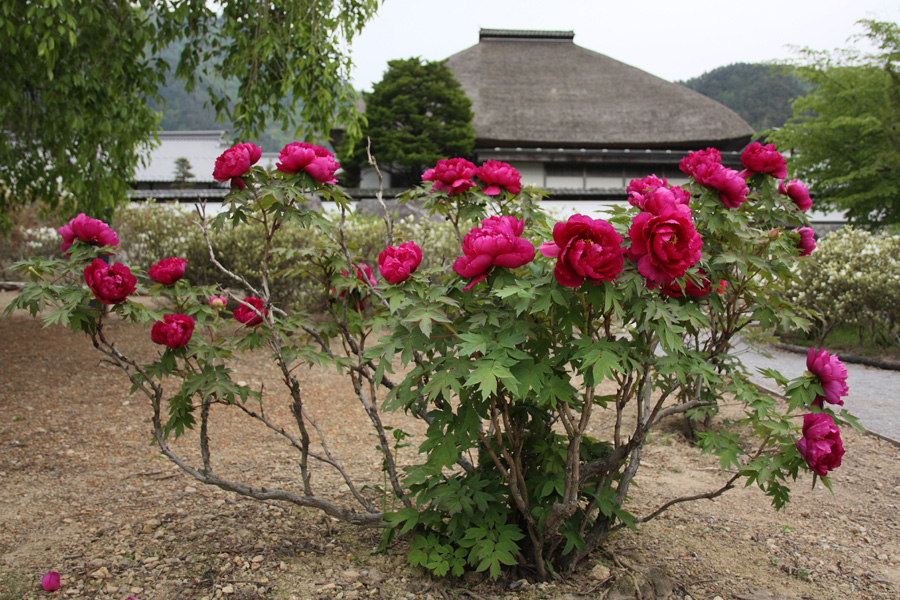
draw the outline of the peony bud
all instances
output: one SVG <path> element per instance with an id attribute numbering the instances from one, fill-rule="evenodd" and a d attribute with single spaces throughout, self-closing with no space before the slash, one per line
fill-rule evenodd
<path id="1" fill-rule="evenodd" d="M 216 295 L 210 297 L 208 304 L 210 307 L 216 310 L 220 310 L 224 308 L 227 303 L 227 299 L 222 296 L 214 296 Z"/>

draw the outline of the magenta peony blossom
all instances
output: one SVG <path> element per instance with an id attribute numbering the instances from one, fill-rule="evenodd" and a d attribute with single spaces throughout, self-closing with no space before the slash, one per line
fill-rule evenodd
<path id="1" fill-rule="evenodd" d="M 195 322 L 193 318 L 187 315 L 181 314 L 166 314 L 163 321 L 158 321 L 151 327 L 151 340 L 155 343 L 169 347 L 167 348 L 176 349 L 185 346 L 191 338 L 195 326 Z"/>
<path id="2" fill-rule="evenodd" d="M 756 173 L 763 173 L 771 175 L 777 179 L 784 179 L 787 174 L 785 157 L 779 153 L 772 144 L 763 145 L 758 142 L 753 142 L 744 149 L 741 156 L 741 161 L 746 169 L 739 174 L 743 177 L 746 178 Z"/>
<path id="3" fill-rule="evenodd" d="M 683 276 L 688 269 L 700 260 L 702 241 L 693 224 L 690 210 L 686 205 L 677 204 L 660 206 L 658 213 L 642 212 L 633 219 L 629 232 L 631 245 L 627 252 L 629 258 L 637 262 L 638 271 L 645 277 L 654 281 L 667 281 Z"/>
<path id="4" fill-rule="evenodd" d="M 227 304 L 227 298 L 223 296 L 218 296 L 214 295 L 209 298 L 208 304 L 212 309 L 220 310 L 224 308 Z"/>
<path id="5" fill-rule="evenodd" d="M 260 160 L 262 148 L 251 143 L 240 143 L 227 150 L 216 159 L 213 175 L 214 179 L 221 182 L 231 179 L 231 188 L 245 189 L 245 184 L 241 178 L 249 172 L 251 166 Z"/>
<path id="6" fill-rule="evenodd" d="M 658 286 L 661 293 L 667 296 L 675 298 L 683 297 L 686 295 L 695 298 L 699 298 L 704 297 L 710 293 L 712 288 L 711 282 L 707 274 L 703 269 L 699 269 L 698 273 L 700 284 L 699 286 L 692 278 L 687 278 L 684 288 L 675 280 L 671 280 L 659 283 Z M 652 290 L 657 285 L 651 285 L 649 286 Z"/>
<path id="7" fill-rule="evenodd" d="M 483 220 L 481 228 L 473 228 L 464 238 L 462 244 L 463 256 L 457 258 L 452 268 L 460 277 L 473 279 L 463 290 L 467 290 L 486 277 L 493 266 L 515 268 L 526 264 L 534 260 L 535 250 L 532 243 L 520 237 L 524 229 L 524 220 L 520 221 L 510 216 L 493 216 Z"/>
<path id="8" fill-rule="evenodd" d="M 671 188 L 657 188 L 643 193 L 643 195 L 635 193 L 629 198 L 629 202 L 642 210 L 656 214 L 666 206 L 682 205 L 686 206 L 690 200 L 690 196 L 686 191 L 679 187 Z"/>
<path id="9" fill-rule="evenodd" d="M 814 348 L 810 348 L 807 357 L 807 369 L 818 378 L 825 395 L 816 397 L 817 401 L 821 399 L 832 404 L 843 405 L 842 397 L 848 395 L 849 389 L 846 382 L 848 374 L 845 366 L 836 355 L 830 355 L 825 349 L 821 349 L 817 352 Z"/>
<path id="10" fill-rule="evenodd" d="M 233 312 L 234 319 L 249 327 L 256 326 L 263 322 L 263 317 L 269 314 L 262 299 L 255 297 L 248 297 L 243 299 L 244 304 L 240 304 Z M 251 306 L 256 309 L 255 311 L 249 306 Z"/>
<path id="11" fill-rule="evenodd" d="M 66 252 L 72 245 L 76 238 L 84 242 L 101 246 L 117 246 L 119 242 L 117 235 L 105 222 L 88 217 L 84 213 L 80 214 L 58 229 L 63 241 L 60 246 L 61 252 Z"/>
<path id="12" fill-rule="evenodd" d="M 110 265 L 98 258 L 86 266 L 83 273 L 85 281 L 97 300 L 108 305 L 118 304 L 124 302 L 130 294 L 136 290 L 136 279 L 128 267 L 120 263 Z"/>
<path id="13" fill-rule="evenodd" d="M 626 190 L 630 204 L 642 210 L 647 210 L 648 203 L 655 204 L 661 202 L 689 205 L 690 193 L 678 186 L 669 186 L 666 179 L 661 179 L 655 175 L 651 175 L 642 179 L 634 179 L 628 185 Z"/>
<path id="14" fill-rule="evenodd" d="M 805 415 L 802 430 L 803 437 L 796 442 L 796 446 L 801 456 L 813 472 L 823 477 L 827 476 L 829 471 L 833 470 L 840 466 L 844 451 L 839 429 L 830 415 L 823 413 Z"/>
<path id="15" fill-rule="evenodd" d="M 186 259 L 177 257 L 171 257 L 162 260 L 150 267 L 148 274 L 151 279 L 156 282 L 167 286 L 173 284 L 183 277 L 185 270 Z"/>
<path id="16" fill-rule="evenodd" d="M 42 577 L 41 581 L 41 585 L 44 590 L 50 592 L 57 591 L 60 587 L 60 573 L 53 571 L 47 573 Z"/>
<path id="17" fill-rule="evenodd" d="M 406 280 L 419 266 L 422 260 L 422 252 L 420 248 L 415 242 L 410 241 L 401 244 L 396 248 L 389 246 L 378 255 L 378 267 L 379 271 L 386 281 L 396 284 Z"/>
<path id="18" fill-rule="evenodd" d="M 488 160 L 484 164 L 477 168 L 475 174 L 478 179 L 487 185 L 481 190 L 488 195 L 500 195 L 501 188 L 514 195 L 519 194 L 521 190 L 521 177 L 518 171 L 505 162 L 493 160 Z"/>
<path id="19" fill-rule="evenodd" d="M 432 191 L 445 191 L 451 194 L 459 194 L 476 185 L 472 179 L 475 175 L 477 170 L 473 163 L 463 158 L 440 159 L 434 168 L 426 171 L 422 177 L 422 181 L 433 181 Z"/>
<path id="20" fill-rule="evenodd" d="M 554 274 L 556 281 L 561 285 L 568 287 L 579 287 L 587 280 L 597 286 L 603 281 L 614 281 L 621 272 L 624 264 L 623 239 L 607 221 L 578 214 L 569 218 L 567 222 L 560 222 L 555 225 L 553 231 L 553 241 L 541 245 L 539 249 L 543 256 L 557 259 Z"/>
<path id="21" fill-rule="evenodd" d="M 778 190 L 780 194 L 786 195 L 795 203 L 799 210 L 806 212 L 812 205 L 812 201 L 807 187 L 796 179 L 787 182 L 783 180 L 779 183 Z"/>
<path id="22" fill-rule="evenodd" d="M 809 256 L 816 249 L 815 234 L 814 230 L 810 227 L 802 227 L 795 230 L 800 236 L 797 246 L 800 251 L 800 256 Z"/>
<path id="23" fill-rule="evenodd" d="M 336 184 L 337 180 L 334 175 L 340 165 L 334 158 L 333 154 L 323 147 L 305 142 L 293 142 L 288 144 L 281 150 L 276 168 L 280 171 L 287 174 L 293 174 L 304 171 L 318 182 L 328 184 Z"/>
<path id="24" fill-rule="evenodd" d="M 647 191 L 659 188 L 665 188 L 669 186 L 666 178 L 660 178 L 654 174 L 648 176 L 640 179 L 634 179 L 630 181 L 626 188 L 626 192 L 629 196 L 633 193 L 641 194 Z"/>
<path id="25" fill-rule="evenodd" d="M 695 171 L 699 165 L 708 164 L 721 164 L 721 154 L 716 148 L 707 148 L 707 149 L 690 153 L 680 161 L 679 166 L 681 171 L 690 176 L 695 176 Z"/>
<path id="26" fill-rule="evenodd" d="M 707 162 L 697 165 L 693 175 L 696 182 L 705 187 L 717 190 L 721 201 L 727 208 L 736 208 L 746 201 L 749 190 L 743 177 L 735 170 L 729 169 L 718 163 Z"/>

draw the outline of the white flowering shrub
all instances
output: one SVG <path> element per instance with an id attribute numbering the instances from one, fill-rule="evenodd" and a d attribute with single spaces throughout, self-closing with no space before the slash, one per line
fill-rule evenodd
<path id="1" fill-rule="evenodd" d="M 21 209 L 18 213 L 9 216 L 14 223 L 10 230 L 0 235 L 0 280 L 7 281 L 18 279 L 16 275 L 9 267 L 14 263 L 32 257 L 50 258 L 59 255 L 59 235 L 55 227 L 44 226 L 35 208 Z"/>
<path id="2" fill-rule="evenodd" d="M 866 231 L 848 226 L 820 240 L 812 260 L 795 264 L 794 268 L 799 271 L 802 283 L 788 290 L 790 302 L 818 314 L 812 333 L 819 345 L 823 344 L 827 335 L 836 328 L 842 326 L 858 327 L 861 334 L 861 341 L 883 346 L 900 347 L 900 236 Z"/>

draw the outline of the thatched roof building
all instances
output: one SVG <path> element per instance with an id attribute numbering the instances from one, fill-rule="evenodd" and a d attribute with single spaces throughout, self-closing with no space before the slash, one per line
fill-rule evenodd
<path id="1" fill-rule="evenodd" d="M 524 180 L 550 190 L 556 198 L 621 198 L 628 180 L 652 173 L 675 180 L 685 180 L 676 165 L 687 151 L 714 146 L 724 151 L 740 151 L 749 141 L 754 131 L 743 119 L 727 107 L 680 84 L 672 83 L 599 53 L 575 45 L 573 31 L 532 31 L 481 29 L 478 44 L 449 57 L 446 62 L 473 103 L 477 161 L 500 159 L 518 168 Z M 725 163 L 738 164 L 738 152 L 722 152 Z"/>
<path id="2" fill-rule="evenodd" d="M 481 29 L 478 44 L 449 57 L 446 61 L 473 103 L 474 123 L 479 144 L 485 146 L 515 147 L 525 144 L 547 148 L 698 149 L 700 145 L 715 145 L 721 150 L 741 149 L 753 133 L 752 128 L 731 109 L 682 85 L 672 83 L 604 55 L 575 45 L 572 31 L 528 31 Z"/>

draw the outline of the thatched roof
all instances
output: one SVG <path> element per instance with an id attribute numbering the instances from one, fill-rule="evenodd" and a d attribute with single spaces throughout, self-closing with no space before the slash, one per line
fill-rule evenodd
<path id="1" fill-rule="evenodd" d="M 478 44 L 449 57 L 446 62 L 473 102 L 477 146 L 513 146 L 695 149 L 712 145 L 725 149 L 746 144 L 754 130 L 737 114 L 723 105 L 684 86 L 669 82 L 604 55 L 575 45 L 572 31 L 525 31 L 482 29 Z"/>

